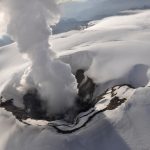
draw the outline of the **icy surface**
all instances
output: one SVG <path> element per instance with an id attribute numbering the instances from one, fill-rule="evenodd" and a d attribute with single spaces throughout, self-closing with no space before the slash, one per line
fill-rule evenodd
<path id="1" fill-rule="evenodd" d="M 60 59 L 71 66 L 72 72 L 76 72 L 77 69 L 84 69 L 89 77 L 92 78 L 97 85 L 95 96 L 99 95 L 107 89 L 116 85 L 129 84 L 137 89 L 128 88 L 124 86 L 120 88 L 116 88 L 115 94 L 119 97 L 127 99 L 125 103 L 113 110 L 107 110 L 98 114 L 83 127 L 75 132 L 66 134 L 60 133 L 51 125 L 47 126 L 47 122 L 43 122 L 34 120 L 27 120 L 33 123 L 32 127 L 27 125 L 28 124 L 21 123 L 9 112 L 0 108 L 0 150 L 68 150 L 95 150 L 99 149 L 114 150 L 118 149 L 125 150 L 150 150 L 150 144 L 149 140 L 150 136 L 150 116 L 150 88 L 147 86 L 150 78 L 150 69 L 149 71 L 150 61 L 149 57 L 150 55 L 150 41 L 150 10 L 144 10 L 142 11 L 137 11 L 131 15 L 117 16 L 103 19 L 103 20 L 92 22 L 92 26 L 82 31 L 73 31 L 66 33 L 56 35 L 51 37 L 52 43 L 52 48 L 57 52 Z M 0 93 L 10 99 L 13 94 L 17 106 L 21 106 L 22 104 L 13 87 L 14 83 L 10 87 L 5 85 L 10 81 L 17 84 L 15 79 L 19 76 L 18 72 L 22 73 L 26 67 L 30 65 L 31 62 L 22 59 L 16 44 L 13 44 L 0 48 Z M 73 127 L 60 121 L 53 122 L 65 131 L 81 126 L 92 114 L 89 109 L 89 112 L 85 112 L 87 115 L 80 120 L 78 124 Z M 108 92 L 101 103 L 97 103 L 96 108 L 100 110 L 106 107 L 110 100 L 111 96 Z M 84 116 L 84 114 L 80 114 L 79 116 Z"/>
<path id="2" fill-rule="evenodd" d="M 38 122 L 38 126 L 36 121 L 30 121 L 34 126 L 25 125 L 19 122 L 13 117 L 11 113 L 9 113 L 4 110 L 0 109 L 0 134 L 1 140 L 0 149 L 14 150 L 18 150 L 22 149 L 27 150 L 27 149 L 38 150 L 44 149 L 45 150 L 53 149 L 52 150 L 62 149 L 66 150 L 67 149 L 74 149 L 72 150 L 81 149 L 86 149 L 88 150 L 100 148 L 107 149 L 112 149 L 135 150 L 141 150 L 150 148 L 149 139 L 150 133 L 148 132 L 150 129 L 149 125 L 150 121 L 149 116 L 149 87 L 141 88 L 136 90 L 133 95 L 129 98 L 127 102 L 114 110 L 105 111 L 104 113 L 100 113 L 96 116 L 85 126 L 79 130 L 70 134 L 65 133 L 58 133 L 50 124 L 49 127 L 45 127 L 46 122 Z M 60 124 L 59 128 L 65 131 L 70 129 L 77 128 L 86 121 L 91 114 L 82 118 L 78 124 L 74 127 L 68 127 L 64 125 Z M 40 127 L 39 125 L 45 125 Z"/>

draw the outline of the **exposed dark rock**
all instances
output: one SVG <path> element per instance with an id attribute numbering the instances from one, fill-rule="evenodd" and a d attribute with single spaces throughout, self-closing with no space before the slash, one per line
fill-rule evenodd
<path id="1" fill-rule="evenodd" d="M 80 86 L 85 77 L 84 74 L 84 70 L 80 69 L 79 71 L 78 69 L 75 76 L 78 84 L 78 88 Z"/>
<path id="2" fill-rule="evenodd" d="M 19 108 L 14 105 L 13 103 L 13 99 L 9 99 L 11 100 L 7 100 L 6 102 L 2 102 L 0 103 L 0 107 L 5 108 L 5 110 L 6 110 L 13 113 L 14 116 L 19 120 L 23 120 L 29 118 L 28 114 L 27 114 L 25 110 L 24 112 L 24 109 Z"/>
<path id="3" fill-rule="evenodd" d="M 12 112 L 14 116 L 21 121 L 26 119 L 29 118 L 37 120 L 45 120 L 50 121 L 59 120 L 63 120 L 72 124 L 78 124 L 80 118 L 78 118 L 78 114 L 82 113 L 80 112 L 85 112 L 92 108 L 93 108 L 89 113 L 84 113 L 86 114 L 81 117 L 85 117 L 89 115 L 89 116 L 86 122 L 79 127 L 69 131 L 64 131 L 58 128 L 54 124 L 54 128 L 59 131 L 57 132 L 68 133 L 66 134 L 71 133 L 76 131 L 85 126 L 94 116 L 107 110 L 111 110 L 115 109 L 127 100 L 127 99 L 124 98 L 120 99 L 120 98 L 116 96 L 116 90 L 120 88 L 121 88 L 121 86 L 113 87 L 102 94 L 103 95 L 97 96 L 94 100 L 93 98 L 93 94 L 95 90 L 96 86 L 92 80 L 84 75 L 84 70 L 78 70 L 76 73 L 76 78 L 78 83 L 78 87 L 79 91 L 78 96 L 73 107 L 65 111 L 64 113 L 60 114 L 52 114 L 51 116 L 47 116 L 47 113 L 45 108 L 44 110 L 45 103 L 44 105 L 44 101 L 41 100 L 39 95 L 36 89 L 29 90 L 23 97 L 23 100 L 25 108 L 23 109 L 16 107 L 13 103 L 13 99 L 5 101 L 0 101 L 0 106 L 8 111 Z M 107 93 L 111 95 L 110 103 L 104 109 L 97 111 L 94 110 L 94 109 L 95 104 L 104 98 Z M 2 100 L 2 96 L 0 99 Z M 128 87 L 132 88 L 129 86 L 128 86 Z"/>
<path id="4" fill-rule="evenodd" d="M 77 101 L 78 104 L 82 106 L 84 106 L 85 109 L 88 109 L 85 107 L 91 107 L 91 106 L 93 102 L 92 99 L 93 101 L 93 94 L 95 90 L 96 85 L 94 83 L 90 78 L 85 76 L 84 74 L 84 70 L 78 70 L 76 74 L 76 78 L 78 83 L 79 94 L 78 92 L 79 98 Z"/>
<path id="5" fill-rule="evenodd" d="M 116 97 L 112 98 L 112 99 L 107 107 L 107 110 L 112 110 L 116 108 L 126 101 L 128 99 L 122 98 L 124 99 L 120 99 L 117 97 Z"/>
<path id="6" fill-rule="evenodd" d="M 77 81 L 78 85 L 78 91 L 79 89 L 78 96 L 76 99 L 75 105 L 70 109 L 65 112 L 64 119 L 65 121 L 73 123 L 74 121 L 74 120 L 79 113 L 84 112 L 88 110 L 92 107 L 94 106 L 93 103 L 93 94 L 95 90 L 95 86 L 97 86 L 93 83 L 92 79 L 89 78 L 84 75 L 84 70 L 81 69 L 77 71 L 75 76 L 76 76 Z"/>
<path id="7" fill-rule="evenodd" d="M 42 102 L 39 95 L 38 94 L 37 90 L 35 89 L 33 89 L 29 91 L 28 90 L 27 95 L 26 93 L 23 97 L 23 101 L 25 106 L 25 112 L 32 118 L 37 119 L 41 119 L 45 118 L 46 119 L 47 117 L 46 112 L 43 107 L 42 104 Z"/>

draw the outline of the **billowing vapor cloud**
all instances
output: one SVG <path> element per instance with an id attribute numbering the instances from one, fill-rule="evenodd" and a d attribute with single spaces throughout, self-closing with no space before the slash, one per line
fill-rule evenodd
<path id="1" fill-rule="evenodd" d="M 41 97 L 45 101 L 47 105 L 47 109 L 49 113 L 53 112 L 61 112 L 64 108 L 69 107 L 72 105 L 76 95 L 77 94 L 76 81 L 74 77 L 71 73 L 71 70 L 69 66 L 65 64 L 60 61 L 55 59 L 55 54 L 49 47 L 49 37 L 51 33 L 51 30 L 48 25 L 52 25 L 58 22 L 59 18 L 59 10 L 55 1 L 53 0 L 28 0 L 30 1 L 24 0 L 1 0 L 0 3 L 3 12 L 9 16 L 8 26 L 8 34 L 10 34 L 13 39 L 17 42 L 20 52 L 27 54 L 33 65 L 26 70 L 22 77 L 20 81 L 20 86 L 15 88 L 19 91 L 25 92 L 32 88 L 37 88 L 38 92 Z"/>
<path id="2" fill-rule="evenodd" d="M 0 34 L 6 33 L 8 20 L 8 16 L 6 15 L 7 14 L 2 11 L 3 9 L 1 5 L 0 6 L 0 11 L 1 9 L 0 14 Z M 1 1 L 0 0 L 0 2 L 1 2 Z"/>

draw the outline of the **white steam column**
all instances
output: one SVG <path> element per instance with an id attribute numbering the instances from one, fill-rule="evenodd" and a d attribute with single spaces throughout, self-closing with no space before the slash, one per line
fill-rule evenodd
<path id="1" fill-rule="evenodd" d="M 71 107 L 74 103 L 75 98 L 77 94 L 77 86 L 75 77 L 72 75 L 71 71 L 70 66 L 65 64 L 57 59 L 55 59 L 55 54 L 49 47 L 49 37 L 51 33 L 50 30 L 49 25 L 52 25 L 58 22 L 59 18 L 59 10 L 55 1 L 53 0 L 1 0 L 0 3 L 1 7 L 1 10 L 6 13 L 9 19 L 8 26 L 8 33 L 17 43 L 19 49 L 22 54 L 27 54 L 32 63 L 30 67 L 26 69 L 24 74 L 20 79 L 20 87 L 16 87 L 21 89 L 25 92 L 32 88 L 36 88 L 42 100 L 46 101 L 47 107 L 47 111 L 50 113 L 59 113 L 65 109 Z"/>

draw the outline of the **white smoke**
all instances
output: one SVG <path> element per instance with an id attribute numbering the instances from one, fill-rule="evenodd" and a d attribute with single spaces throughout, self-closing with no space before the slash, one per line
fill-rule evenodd
<path id="1" fill-rule="evenodd" d="M 69 66 L 60 61 L 55 59 L 55 54 L 49 47 L 49 37 L 51 33 L 51 30 L 48 25 L 52 25 L 58 22 L 59 18 L 59 10 L 55 1 L 53 0 L 1 0 L 0 2 L 1 10 L 9 16 L 8 29 L 8 33 L 13 39 L 13 40 L 17 42 L 20 52 L 27 55 L 33 64 L 26 70 L 24 74 L 20 80 L 20 84 L 19 87 L 16 87 L 17 91 L 27 92 L 31 88 L 36 88 L 38 91 L 41 97 L 45 101 L 47 105 L 47 109 L 49 113 L 53 112 L 53 113 L 62 111 L 67 107 L 69 107 L 73 105 L 74 100 L 77 93 L 76 82 L 75 77 L 71 74 L 71 70 Z"/>
<path id="2" fill-rule="evenodd" d="M 7 27 L 7 25 L 6 25 L 8 21 L 8 19 L 4 12 L 3 11 L 0 11 L 0 34 L 6 33 Z M 1 6 L 0 5 L 0 10 L 1 10 Z"/>

